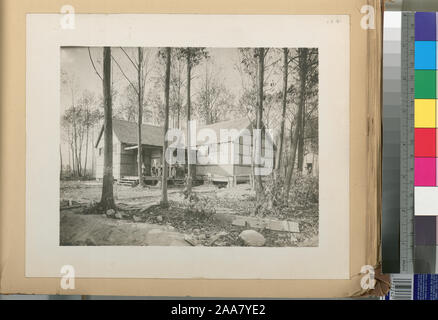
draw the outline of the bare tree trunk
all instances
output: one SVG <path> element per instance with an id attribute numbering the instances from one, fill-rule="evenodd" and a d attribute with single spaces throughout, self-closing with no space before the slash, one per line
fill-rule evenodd
<path id="1" fill-rule="evenodd" d="M 139 46 L 138 51 L 138 160 L 137 158 L 138 164 L 138 171 L 139 185 L 142 186 L 144 185 L 142 173 L 142 140 L 141 136 L 142 132 L 142 127 L 143 105 L 143 90 L 141 81 L 142 69 L 143 53 L 141 48 Z"/>
<path id="2" fill-rule="evenodd" d="M 305 100 L 303 103 L 303 108 L 301 114 L 302 122 L 300 128 L 298 144 L 298 162 L 297 164 L 298 172 L 302 173 L 303 172 L 304 152 L 304 136 L 305 120 L 305 116 L 304 118 L 305 112 Z"/>
<path id="3" fill-rule="evenodd" d="M 164 130 L 163 153 L 163 164 L 162 187 L 162 192 L 161 203 L 160 203 L 162 207 L 168 207 L 167 183 L 168 175 L 168 164 L 166 160 L 166 151 L 168 147 L 168 142 L 166 138 L 166 134 L 168 130 L 169 126 L 169 100 L 170 78 L 171 56 L 171 48 L 167 46 L 166 51 L 166 64 L 165 87 L 165 115 Z"/>
<path id="4" fill-rule="evenodd" d="M 264 48 L 259 48 L 258 61 L 259 66 L 258 89 L 258 106 L 256 116 L 256 129 L 262 130 L 263 105 L 264 95 L 264 60 L 265 52 Z M 256 186 L 256 190 L 257 200 L 261 200 L 263 188 L 262 183 L 262 178 L 260 174 L 255 174 Z M 256 166 L 260 166 L 261 152 L 261 141 L 259 141 L 259 145 L 260 149 L 256 151 Z"/>
<path id="5" fill-rule="evenodd" d="M 178 105 L 177 118 L 177 128 L 180 129 L 180 111 L 181 107 L 182 106 Z"/>
<path id="6" fill-rule="evenodd" d="M 60 178 L 62 178 L 63 174 L 63 165 L 62 156 L 61 145 L 59 149 L 60 155 Z"/>
<path id="7" fill-rule="evenodd" d="M 279 145 L 277 151 L 276 165 L 275 166 L 277 175 L 280 171 L 280 168 L 283 149 L 284 137 L 285 118 L 286 112 L 287 99 L 288 79 L 288 50 L 287 48 L 283 48 L 283 54 L 284 58 L 283 65 L 284 70 L 283 71 L 283 99 L 282 104 L 283 104 L 281 124 L 280 133 Z"/>
<path id="8" fill-rule="evenodd" d="M 104 169 L 103 180 L 102 195 L 100 205 L 105 211 L 109 209 L 114 209 L 115 205 L 113 193 L 113 152 L 112 113 L 111 81 L 111 47 L 104 47 L 103 54 L 103 87 L 104 109 Z"/>
<path id="9" fill-rule="evenodd" d="M 78 154 L 77 135 L 76 113 L 76 108 L 73 106 L 74 109 L 73 124 L 74 149 L 74 153 L 76 166 L 76 175 L 79 176 L 80 176 L 80 171 Z"/>
<path id="10" fill-rule="evenodd" d="M 291 134 L 291 152 L 290 168 L 287 176 L 286 183 L 286 187 L 285 202 L 288 199 L 292 180 L 292 178 L 296 156 L 300 131 L 302 127 L 302 122 L 303 118 L 302 116 L 304 108 L 305 101 L 306 87 L 306 82 L 307 70 L 306 66 L 307 56 L 307 49 L 299 49 L 299 63 L 300 85 L 299 98 L 298 109 L 296 115 L 296 124 L 295 133 L 292 139 L 292 131 Z M 291 126 L 291 132 L 292 130 L 292 124 Z"/>
<path id="11" fill-rule="evenodd" d="M 79 164 L 81 175 L 82 177 L 84 174 L 82 163 L 82 152 L 84 136 L 84 128 L 82 123 L 81 126 L 79 133 L 79 148 L 78 152 Z M 83 112 L 83 110 L 79 111 L 82 112 Z"/>
<path id="12" fill-rule="evenodd" d="M 87 174 L 87 164 L 88 158 L 89 140 L 89 126 L 87 122 L 86 129 L 86 143 L 85 156 L 84 171 L 85 177 Z M 88 114 L 88 110 L 87 113 Z M 88 115 L 86 116 L 88 117 Z"/>
<path id="13" fill-rule="evenodd" d="M 187 192 L 189 195 L 192 191 L 192 175 L 191 152 L 190 130 L 191 110 L 191 57 L 190 50 L 188 50 L 186 63 L 187 65 L 187 162 L 188 162 L 187 166 L 188 170 L 187 183 Z"/>
<path id="14" fill-rule="evenodd" d="M 286 179 L 285 183 L 286 185 L 285 202 L 287 202 L 289 196 L 292 179 L 296 157 L 298 141 L 299 129 L 299 123 L 296 124 L 295 131 L 293 129 L 293 123 L 291 124 L 290 133 L 290 143 L 291 143 L 290 147 L 291 151 L 289 163 L 289 170 L 288 170 Z M 297 116 L 299 112 L 299 110 L 298 109 Z"/>
<path id="15" fill-rule="evenodd" d="M 71 153 L 71 157 L 72 163 L 71 168 L 73 176 L 75 176 L 75 169 L 76 171 L 75 163 L 74 148 L 72 142 L 70 146 Z"/>
<path id="16" fill-rule="evenodd" d="M 68 149 L 68 159 L 70 172 L 73 167 L 72 164 L 71 149 L 71 144 L 69 143 L 70 144 Z"/>
<path id="17" fill-rule="evenodd" d="M 92 150 L 92 177 L 95 178 L 96 178 L 95 171 L 95 154 L 94 137 L 94 124 L 92 127 L 92 146 L 91 144 Z"/>
<path id="18" fill-rule="evenodd" d="M 78 150 L 77 143 L 77 123 L 76 116 L 75 95 L 73 87 L 73 85 L 72 84 L 70 90 L 71 88 L 72 107 L 73 111 L 72 124 L 72 131 L 73 129 L 72 136 L 72 151 L 74 159 L 74 163 L 73 172 L 75 176 L 80 176 L 80 169 L 78 163 L 78 159 L 77 148 Z"/>

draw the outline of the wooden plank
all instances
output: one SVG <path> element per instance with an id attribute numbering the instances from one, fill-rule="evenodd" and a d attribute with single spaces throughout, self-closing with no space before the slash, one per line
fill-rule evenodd
<path id="1" fill-rule="evenodd" d="M 234 215 L 233 218 L 232 224 L 238 226 L 248 226 L 254 228 L 263 229 L 267 229 L 275 231 L 291 232 L 296 233 L 300 232 L 299 228 L 299 224 L 296 222 L 288 221 L 284 221 L 272 219 L 252 217 L 238 216 Z"/>

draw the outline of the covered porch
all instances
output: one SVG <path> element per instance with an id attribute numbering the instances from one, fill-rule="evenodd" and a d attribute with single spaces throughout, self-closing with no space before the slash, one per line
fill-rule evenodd
<path id="1" fill-rule="evenodd" d="M 142 178 L 144 183 L 149 184 L 155 184 L 162 179 L 163 167 L 162 147 L 158 146 L 142 145 Z M 138 184 L 139 177 L 138 176 L 138 146 L 130 144 L 122 144 L 120 170 L 120 184 Z M 170 180 L 183 183 L 187 172 L 187 165 L 178 163 L 176 160 L 176 152 L 175 150 L 174 160 L 169 167 L 168 174 L 168 180 Z"/>

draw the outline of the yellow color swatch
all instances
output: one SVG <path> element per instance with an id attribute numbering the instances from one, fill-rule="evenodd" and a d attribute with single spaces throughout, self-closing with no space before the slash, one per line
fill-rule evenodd
<path id="1" fill-rule="evenodd" d="M 436 128 L 436 99 L 415 99 L 415 128 Z"/>

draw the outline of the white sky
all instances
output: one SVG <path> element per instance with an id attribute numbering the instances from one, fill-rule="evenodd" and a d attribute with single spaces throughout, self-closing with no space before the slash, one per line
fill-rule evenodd
<path id="1" fill-rule="evenodd" d="M 208 62 L 203 61 L 192 70 L 192 101 L 195 101 L 202 76 L 205 71 L 205 63 L 209 64 L 209 72 L 213 71 L 216 78 L 235 98 L 236 103 L 243 93 L 241 76 L 236 67 L 240 62 L 239 48 L 207 48 L 209 56 Z M 61 70 L 67 73 L 69 78 L 74 80 L 75 102 L 80 98 L 85 90 L 92 92 L 98 100 L 102 95 L 102 82 L 96 73 L 91 63 L 87 47 L 66 47 L 61 49 Z M 116 64 L 112 61 L 112 83 L 115 91 L 120 94 L 112 101 L 114 110 L 123 102 L 125 90 L 129 83 L 123 75 Z M 158 75 L 162 76 L 163 69 L 159 67 L 157 53 L 159 48 L 149 48 L 149 57 L 150 61 L 148 65 L 151 70 L 146 81 L 145 94 L 154 86 Z M 119 47 L 113 47 L 112 55 L 128 78 L 135 83 L 138 73 L 128 58 Z M 61 82 L 61 97 L 60 106 L 62 115 L 67 108 L 71 106 L 72 98 L 71 88 Z M 90 52 L 97 70 L 102 76 L 103 47 L 91 47 Z M 265 75 L 277 85 L 281 85 L 281 74 L 270 73 Z M 64 160 L 68 158 L 68 145 L 62 138 L 61 147 L 61 152 Z M 135 61 L 137 56 L 137 47 L 123 48 Z M 97 140 L 98 129 L 93 134 Z M 91 168 L 91 156 L 87 166 Z M 92 155 L 92 151 L 90 146 L 88 155 Z M 185 69 L 181 75 L 185 78 Z"/>
<path id="2" fill-rule="evenodd" d="M 61 49 L 61 70 L 67 73 L 70 78 L 74 79 L 75 101 L 80 98 L 84 89 L 93 92 L 96 98 L 102 97 L 102 82 L 96 73 L 91 63 L 87 47 L 66 47 Z M 241 78 L 239 72 L 235 69 L 235 65 L 239 60 L 238 48 L 208 48 L 209 59 L 209 63 L 213 65 L 216 71 L 216 75 L 222 83 L 237 99 L 242 94 Z M 136 71 L 132 64 L 120 48 L 116 47 L 112 49 L 112 54 L 119 64 L 128 78 L 135 80 L 137 76 Z M 116 64 L 112 61 L 112 82 L 115 90 L 120 93 L 123 94 L 128 84 L 127 80 L 120 71 Z M 150 48 L 150 60 L 151 72 L 146 83 L 146 94 L 151 86 L 155 85 L 153 77 L 157 75 L 156 61 L 158 48 Z M 61 97 L 60 106 L 62 115 L 67 108 L 71 106 L 72 98 L 72 91 L 66 86 L 61 83 Z M 102 74 L 103 47 L 95 47 L 90 49 L 92 58 L 99 73 Z M 197 91 L 198 82 L 202 78 L 198 75 L 205 70 L 205 62 L 203 62 L 192 70 L 192 92 L 194 95 Z M 68 163 L 69 153 L 67 143 L 62 139 L 61 150 L 64 164 Z M 124 48 L 127 53 L 132 57 L 136 57 L 137 53 L 137 48 Z M 92 151 L 90 146 L 87 168 L 91 168 L 91 159 Z M 98 130 L 97 127 L 92 137 L 97 140 Z M 115 105 L 119 103 L 117 99 L 113 102 Z M 182 76 L 185 77 L 185 69 Z"/>
<path id="3" fill-rule="evenodd" d="M 95 93 L 96 98 L 102 95 L 102 82 L 93 69 L 89 56 L 87 48 L 83 47 L 77 48 L 61 48 L 61 69 L 65 71 L 75 79 L 77 96 L 78 98 L 85 89 Z M 216 69 L 219 73 L 219 78 L 224 79 L 223 83 L 230 92 L 239 97 L 241 93 L 241 82 L 239 73 L 235 70 L 234 65 L 239 61 L 238 48 L 209 48 L 208 51 L 210 57 L 209 62 L 214 64 Z M 126 74 L 131 79 L 136 79 L 136 71 L 124 53 L 118 48 L 113 48 L 112 54 Z M 128 83 L 116 65 L 112 62 L 113 82 L 115 90 L 122 93 L 128 84 Z M 102 63 L 102 47 L 91 48 L 91 55 L 98 71 L 101 75 Z M 71 104 L 71 92 L 62 87 L 61 94 L 61 111 L 63 111 Z M 198 80 L 197 74 L 205 69 L 204 62 L 194 68 L 193 73 L 192 91 L 196 93 L 196 88 Z M 157 55 L 157 49 L 152 47 L 151 60 L 153 66 Z M 134 50 L 138 50 L 135 48 L 124 48 L 130 56 L 135 56 Z M 146 86 L 154 85 L 149 77 Z M 155 75 L 157 70 L 153 70 L 151 76 Z"/>

